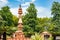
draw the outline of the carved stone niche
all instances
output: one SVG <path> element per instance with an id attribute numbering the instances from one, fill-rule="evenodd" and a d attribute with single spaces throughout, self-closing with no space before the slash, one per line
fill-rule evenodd
<path id="1" fill-rule="evenodd" d="M 21 31 L 16 31 L 13 36 L 15 36 L 12 38 L 15 38 L 17 40 L 25 40 L 25 37 L 23 32 Z"/>
<path id="2" fill-rule="evenodd" d="M 52 38 L 52 34 L 46 31 L 45 31 L 40 34 L 41 38 L 44 38 L 41 40 L 48 40 L 51 36 Z"/>
<path id="3" fill-rule="evenodd" d="M 44 40 L 48 40 L 50 36 L 51 35 L 44 35 Z"/>

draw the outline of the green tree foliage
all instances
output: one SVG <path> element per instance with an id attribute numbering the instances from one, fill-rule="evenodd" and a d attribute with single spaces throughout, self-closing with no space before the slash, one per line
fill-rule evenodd
<path id="1" fill-rule="evenodd" d="M 14 26 L 17 26 L 18 24 L 18 18 L 14 15 L 13 14 L 13 18 L 12 18 Z"/>
<path id="2" fill-rule="evenodd" d="M 37 18 L 37 23 L 38 23 L 36 27 L 36 31 L 40 33 L 44 31 L 52 31 L 54 27 L 55 26 L 51 23 L 51 19 L 53 18 L 49 18 L 45 17 L 46 18 Z"/>
<path id="3" fill-rule="evenodd" d="M 51 8 L 52 13 L 50 13 L 54 16 L 53 17 L 52 21 L 54 25 L 54 30 L 53 30 L 55 34 L 60 34 L 60 3 L 58 2 L 54 2 L 52 5 L 52 10 Z M 56 32 L 56 30 L 57 30 L 57 31 Z"/>
<path id="4" fill-rule="evenodd" d="M 12 13 L 10 11 L 8 6 L 4 7 L 2 7 L 1 10 L 1 15 L 4 21 L 5 19 L 6 23 L 5 25 L 11 26 L 13 23 L 12 24 L 13 20 L 12 21 L 13 16 Z"/>
<path id="5" fill-rule="evenodd" d="M 2 31 L 3 27 L 2 26 L 5 22 L 1 16 L 0 14 L 0 35 L 4 32 Z"/>
<path id="6" fill-rule="evenodd" d="M 37 15 L 37 11 L 34 4 L 32 3 L 30 3 L 30 5 L 27 9 L 27 13 L 26 14 L 23 18 L 24 30 L 25 33 L 30 36 L 35 33 L 32 33 L 35 31 L 36 23 Z"/>
<path id="7" fill-rule="evenodd" d="M 15 20 L 17 22 L 18 19 L 18 18 L 11 14 L 13 13 L 10 12 L 10 8 L 7 6 L 3 7 L 2 7 L 0 11 L 0 31 L 1 29 L 0 33 L 3 34 L 3 40 L 6 40 L 6 34 L 9 35 L 13 33 L 15 30 L 16 32 L 16 27 L 14 27 L 18 24 L 16 23 L 15 24 Z M 17 19 L 17 20 L 16 20 L 16 19 Z"/>

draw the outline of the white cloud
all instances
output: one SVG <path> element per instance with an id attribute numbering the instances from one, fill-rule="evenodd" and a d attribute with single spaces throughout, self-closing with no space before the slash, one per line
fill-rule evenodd
<path id="1" fill-rule="evenodd" d="M 30 3 L 33 3 L 37 0 L 30 0 L 30 2 L 25 2 L 26 1 L 24 0 L 18 0 L 16 1 L 22 2 L 23 1 L 25 3 L 20 4 L 23 6 L 29 6 Z"/>
<path id="2" fill-rule="evenodd" d="M 7 0 L 0 0 L 2 2 L 7 3 L 9 1 Z"/>
<path id="3" fill-rule="evenodd" d="M 10 10 L 12 13 L 14 15 L 18 17 L 18 8 L 11 8 Z M 24 7 L 22 8 L 23 14 L 24 15 L 25 15 L 26 9 L 28 7 Z"/>
<path id="4" fill-rule="evenodd" d="M 18 16 L 17 12 L 18 14 L 18 8 L 11 8 L 10 11 L 11 11 L 13 15 Z"/>
<path id="5" fill-rule="evenodd" d="M 51 12 L 48 8 L 40 7 L 36 7 L 37 11 L 38 9 L 37 16 L 38 17 L 51 17 Z M 16 16 L 18 16 L 18 8 L 12 8 L 10 9 L 12 13 L 13 14 Z M 27 7 L 23 7 L 22 10 L 23 8 L 23 13 L 25 14 Z"/>
<path id="6" fill-rule="evenodd" d="M 51 17 L 51 10 L 47 8 L 41 7 L 36 7 L 38 11 L 37 13 L 37 17 Z"/>
<path id="7" fill-rule="evenodd" d="M 24 6 L 29 6 L 30 2 L 25 2 L 26 3 L 20 5 Z"/>
<path id="8" fill-rule="evenodd" d="M 31 0 L 31 2 L 26 2 L 23 4 L 21 5 L 24 6 L 29 6 L 30 3 L 33 3 L 37 0 Z"/>
<path id="9" fill-rule="evenodd" d="M 7 5 L 8 4 L 8 0 L 0 0 L 0 8 Z"/>
<path id="10" fill-rule="evenodd" d="M 31 0 L 32 4 L 33 3 L 37 0 Z"/>

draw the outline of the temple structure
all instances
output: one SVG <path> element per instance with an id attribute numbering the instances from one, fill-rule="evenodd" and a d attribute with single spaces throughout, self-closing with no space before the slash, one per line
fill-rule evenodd
<path id="1" fill-rule="evenodd" d="M 22 9 L 20 4 L 18 11 L 19 16 L 17 17 L 19 17 L 18 26 L 17 25 L 18 29 L 14 34 L 14 36 L 15 40 L 25 40 L 24 34 L 22 30 L 23 28 L 22 17 Z"/>

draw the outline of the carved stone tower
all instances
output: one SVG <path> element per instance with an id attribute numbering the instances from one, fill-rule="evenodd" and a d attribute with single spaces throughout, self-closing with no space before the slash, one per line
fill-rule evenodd
<path id="1" fill-rule="evenodd" d="M 25 38 L 22 30 L 23 28 L 22 17 L 22 9 L 20 4 L 18 11 L 19 17 L 18 25 L 18 29 L 15 33 L 15 36 L 16 40 L 26 40 L 23 38 Z"/>

